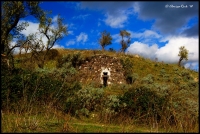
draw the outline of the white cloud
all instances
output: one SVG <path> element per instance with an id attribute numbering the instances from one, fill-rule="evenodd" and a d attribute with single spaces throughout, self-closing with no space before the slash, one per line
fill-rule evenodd
<path id="1" fill-rule="evenodd" d="M 53 17 L 52 22 L 56 22 L 58 17 L 58 15 L 57 15 Z"/>
<path id="2" fill-rule="evenodd" d="M 39 23 L 35 23 L 28 21 L 27 21 L 29 25 L 30 26 L 26 27 L 26 29 L 21 31 L 21 35 L 22 34 L 26 36 L 30 36 L 28 35 L 37 33 L 36 36 L 39 40 L 41 36 L 41 34 L 39 34 L 39 29 L 38 31 L 39 25 Z M 46 37 L 42 35 L 42 42 L 45 44 L 47 42 L 47 38 Z M 56 44 L 55 45 L 53 48 L 63 48 L 63 46 Z M 19 48 L 15 48 L 14 53 L 19 53 Z M 53 21 L 54 22 L 56 20 L 58 16 L 54 16 Z M 52 28 L 55 28 L 55 24 L 53 22 Z M 73 34 L 73 31 L 69 31 L 69 34 Z M 18 22 L 20 23 L 19 24 L 23 22 L 26 22 L 22 20 Z M 48 33 L 51 34 L 53 33 Z M 23 54 L 23 49 L 22 52 Z M 14 41 L 13 43 L 15 43 Z"/>
<path id="3" fill-rule="evenodd" d="M 146 30 L 143 32 L 135 32 L 129 31 L 127 32 L 131 33 L 131 38 L 162 38 L 160 37 L 162 36 L 154 31 L 150 30 Z"/>
<path id="4" fill-rule="evenodd" d="M 136 2 L 133 4 L 133 9 L 135 14 L 136 13 L 140 11 L 139 4 L 140 3 Z"/>
<path id="5" fill-rule="evenodd" d="M 161 36 L 155 32 L 151 30 L 148 30 L 144 31 L 144 37 L 151 37 L 160 38 Z"/>
<path id="6" fill-rule="evenodd" d="M 179 53 L 179 49 L 181 46 L 185 46 L 187 50 L 189 50 L 188 58 L 189 60 L 187 61 L 198 61 L 198 53 L 199 55 L 198 49 L 199 51 L 198 44 L 198 39 L 193 38 L 181 37 L 175 37 L 171 38 L 167 44 L 159 49 L 158 50 L 155 54 L 158 59 L 159 61 L 159 59 L 163 61 L 175 63 L 173 62 L 177 62 L 179 58 L 178 53 Z"/>
<path id="7" fill-rule="evenodd" d="M 28 21 L 29 26 L 24 30 L 20 31 L 22 32 L 20 33 L 26 36 L 29 36 L 31 34 L 35 34 L 36 32 L 36 36 L 39 40 L 41 36 L 42 36 L 42 40 L 44 44 L 45 43 L 47 42 L 47 38 L 46 37 L 40 34 L 38 29 L 39 27 L 39 23 L 35 23 Z M 24 22 L 26 21 L 22 21 L 19 23 Z"/>
<path id="8" fill-rule="evenodd" d="M 106 24 L 113 28 L 123 28 L 124 27 L 124 23 L 126 22 L 128 18 L 126 14 L 121 14 L 117 16 L 112 16 L 114 15 L 107 14 L 106 17 L 106 19 L 104 20 Z"/>
<path id="9" fill-rule="evenodd" d="M 131 35 L 131 37 L 130 35 L 131 39 L 138 39 L 138 40 L 143 42 L 144 43 L 149 43 L 153 44 L 152 43 L 155 39 L 158 40 L 156 39 L 162 40 L 163 38 L 161 35 L 151 30 L 146 30 L 142 32 L 134 32 L 127 30 L 127 33 L 128 31 Z M 117 34 L 113 34 L 112 37 L 113 38 L 113 42 L 118 43 L 121 41 L 121 35 L 120 37 L 119 33 Z"/>
<path id="10" fill-rule="evenodd" d="M 75 43 L 75 41 L 73 40 L 71 40 L 67 42 L 66 45 L 67 46 L 74 45 Z"/>
<path id="11" fill-rule="evenodd" d="M 121 39 L 121 36 L 118 34 L 120 33 L 112 35 L 113 41 L 115 43 L 120 43 Z"/>
<path id="12" fill-rule="evenodd" d="M 100 24 L 102 23 L 98 22 L 98 27 L 102 25 Z"/>
<path id="13" fill-rule="evenodd" d="M 133 8 L 133 6 L 134 2 L 124 2 L 120 1 L 122 2 L 81 2 L 80 4 L 80 8 L 83 9 L 87 9 L 85 8 L 91 9 L 96 11 L 98 10 L 104 13 L 106 18 L 104 20 L 105 24 L 113 28 L 120 28 L 124 27 L 125 23 L 127 22 L 128 16 L 134 13 Z"/>
<path id="14" fill-rule="evenodd" d="M 53 47 L 54 48 L 63 48 L 65 47 L 56 43 L 55 44 Z"/>
<path id="15" fill-rule="evenodd" d="M 23 35 L 28 36 L 30 34 L 35 33 L 40 31 L 38 31 L 39 25 L 39 23 L 35 23 L 28 21 L 27 21 L 29 25 L 30 26 L 26 27 L 26 29 L 21 31 L 21 34 L 25 34 Z M 19 21 L 19 24 L 23 22 L 26 22 L 24 21 Z"/>
<path id="16" fill-rule="evenodd" d="M 70 29 L 77 29 L 73 23 L 69 23 L 71 24 L 66 24 L 67 28 Z"/>
<path id="17" fill-rule="evenodd" d="M 155 57 L 155 53 L 158 49 L 158 48 L 157 44 L 155 44 L 151 46 L 150 46 L 147 44 L 146 44 L 139 42 L 135 42 L 131 44 L 127 49 L 127 53 L 137 54 L 144 57 L 153 59 Z"/>
<path id="18" fill-rule="evenodd" d="M 158 60 L 158 61 L 162 61 L 168 63 L 178 63 L 179 58 L 178 53 L 179 53 L 179 49 L 181 46 L 185 46 L 188 51 L 189 49 L 188 60 L 189 61 L 183 61 L 184 64 L 189 63 L 193 65 L 194 63 L 195 65 L 197 64 L 199 59 L 198 57 L 199 51 L 198 45 L 199 40 L 196 38 L 178 37 L 171 37 L 168 41 L 168 43 L 164 46 L 160 48 L 155 44 L 155 45 L 150 46 L 147 44 L 145 44 L 140 42 L 136 42 L 132 43 L 127 49 L 127 52 L 130 53 L 134 54 L 138 54 L 146 58 L 151 58 L 153 61 L 157 56 Z M 185 65 L 188 66 L 188 65 L 189 64 Z"/>
<path id="19" fill-rule="evenodd" d="M 17 48 L 14 48 L 13 52 L 15 53 L 13 54 L 19 54 L 20 50 L 19 47 L 15 47 Z M 14 40 L 10 42 L 10 48 L 16 45 L 16 40 L 15 42 Z"/>
<path id="20" fill-rule="evenodd" d="M 82 40 L 83 43 L 87 41 L 88 37 L 89 36 L 85 33 L 81 32 L 80 35 L 76 36 L 76 40 L 77 42 L 81 42 Z"/>
<path id="21" fill-rule="evenodd" d="M 74 35 L 73 31 L 68 31 L 69 36 L 70 35 Z"/>
<path id="22" fill-rule="evenodd" d="M 75 16 L 71 19 L 85 19 L 91 14 L 84 14 L 86 15 L 81 15 Z"/>

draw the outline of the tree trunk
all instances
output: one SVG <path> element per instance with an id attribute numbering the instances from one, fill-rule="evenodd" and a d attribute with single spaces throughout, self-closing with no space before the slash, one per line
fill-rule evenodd
<path id="1" fill-rule="evenodd" d="M 184 58 L 180 58 L 178 64 L 178 66 L 181 66 L 181 62 L 183 59 Z"/>
<path id="2" fill-rule="evenodd" d="M 105 50 L 103 46 L 102 47 L 103 52 Z"/>

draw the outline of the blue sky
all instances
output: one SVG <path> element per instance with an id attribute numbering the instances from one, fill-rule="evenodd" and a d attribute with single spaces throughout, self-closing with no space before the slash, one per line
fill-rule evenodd
<path id="1" fill-rule="evenodd" d="M 100 50 L 101 48 L 98 42 L 101 32 L 105 30 L 109 32 L 113 39 L 112 44 L 106 47 L 105 49 L 113 48 L 114 50 L 119 51 L 121 47 L 120 42 L 121 38 L 119 35 L 120 30 L 126 30 L 131 33 L 131 42 L 125 53 L 137 54 L 146 58 L 155 59 L 156 57 L 159 61 L 163 61 L 167 63 L 177 63 L 179 59 L 178 54 L 180 46 L 185 46 L 189 51 L 189 61 L 183 61 L 186 67 L 198 69 L 199 63 L 199 33 L 198 29 L 199 19 L 199 2 L 182 1 L 175 2 L 171 1 L 167 2 L 155 2 L 119 1 L 83 1 L 79 2 L 73 1 L 43 1 L 40 5 L 41 8 L 48 11 L 52 11 L 51 17 L 55 19 L 59 13 L 64 20 L 64 24 L 68 27 L 68 35 L 58 42 L 56 43 L 55 48 L 62 47 L 60 48 L 75 49 L 91 49 Z M 25 35 L 36 32 L 39 24 L 33 17 L 27 17 L 19 22 L 28 21 L 30 25 L 21 33 Z"/>

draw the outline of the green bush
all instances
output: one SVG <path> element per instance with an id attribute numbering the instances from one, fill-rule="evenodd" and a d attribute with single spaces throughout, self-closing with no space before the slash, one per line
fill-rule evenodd
<path id="1" fill-rule="evenodd" d="M 126 106 L 121 110 L 121 112 L 129 116 L 134 118 L 138 118 L 142 117 L 145 118 L 149 116 L 153 117 L 156 114 L 162 114 L 162 110 L 161 110 L 166 100 L 165 97 L 159 97 L 155 92 L 150 89 L 143 86 L 137 88 L 127 91 L 124 95 L 120 97 L 120 103 Z M 146 114 L 149 113 L 149 115 Z M 157 115 L 160 116 L 162 115 Z M 139 116 L 141 117 L 138 117 Z"/>
<path id="2" fill-rule="evenodd" d="M 160 75 L 163 76 L 164 76 L 166 72 L 165 69 L 161 69 L 160 71 Z"/>
<path id="3" fill-rule="evenodd" d="M 154 76 L 152 74 L 148 74 L 147 76 L 142 78 L 142 83 L 145 84 L 152 84 L 154 81 Z"/>
<path id="4" fill-rule="evenodd" d="M 180 79 L 176 77 L 174 77 L 172 81 L 173 81 L 174 84 L 180 84 Z"/>
<path id="5" fill-rule="evenodd" d="M 69 112 L 73 115 L 75 115 L 79 113 L 81 113 L 85 115 L 86 115 L 90 114 L 88 112 L 97 111 L 98 111 L 100 106 L 101 106 L 101 102 L 103 97 L 104 91 L 102 88 L 95 88 L 88 86 L 90 87 L 86 87 L 78 91 L 72 96 L 71 96 L 66 100 L 65 105 L 65 112 Z M 87 113 L 84 113 L 85 110 Z"/>
<path id="6" fill-rule="evenodd" d="M 117 114 L 119 111 L 120 105 L 120 101 L 118 97 L 119 96 L 114 95 L 110 95 L 106 97 L 108 98 L 105 99 L 104 106 L 104 111 L 107 113 L 113 114 Z"/>

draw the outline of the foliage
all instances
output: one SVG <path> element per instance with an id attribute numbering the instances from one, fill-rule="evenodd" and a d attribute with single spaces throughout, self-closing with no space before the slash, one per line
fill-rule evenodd
<path id="1" fill-rule="evenodd" d="M 101 33 L 101 38 L 99 40 L 100 45 L 102 46 L 102 50 L 104 50 L 105 46 L 107 46 L 113 43 L 110 41 L 112 41 L 112 37 L 111 37 L 110 33 L 105 30 L 102 32 Z"/>
<path id="2" fill-rule="evenodd" d="M 73 97 L 72 95 L 69 99 L 68 97 L 65 104 L 65 112 L 69 112 L 73 115 L 78 115 L 78 113 L 82 113 L 83 115 L 88 116 L 89 114 L 89 112 L 96 111 L 98 111 L 101 104 L 101 100 L 103 96 L 104 92 L 104 90 L 100 88 L 94 88 L 89 86 L 82 89 L 75 93 Z"/>

